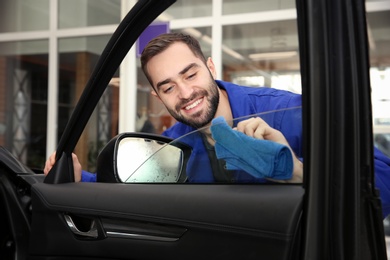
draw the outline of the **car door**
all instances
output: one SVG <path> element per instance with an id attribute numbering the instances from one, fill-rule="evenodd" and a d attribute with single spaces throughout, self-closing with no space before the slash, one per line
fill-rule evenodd
<path id="1" fill-rule="evenodd" d="M 385 259 L 380 203 L 373 185 L 372 140 L 370 129 L 369 89 L 367 77 L 367 61 L 364 30 L 364 1 L 335 0 L 331 1 L 302 1 L 297 3 L 303 85 L 304 164 L 305 180 L 304 185 L 221 184 L 91 183 L 74 183 L 71 154 L 92 111 L 110 79 L 132 43 L 147 25 L 174 1 L 139 1 L 115 32 L 81 98 L 58 146 L 56 166 L 44 181 L 32 185 L 32 220 L 28 254 L 29 259 L 196 259 L 260 259 Z M 343 84 L 348 80 L 354 84 Z M 353 142 L 353 149 L 347 146 Z"/>
<path id="2" fill-rule="evenodd" d="M 304 215 L 306 232 L 304 259 L 386 259 L 385 247 L 383 239 L 383 228 L 380 222 L 380 201 L 374 185 L 372 130 L 372 118 L 371 114 L 367 29 L 365 6 L 365 1 L 297 1 L 300 35 L 301 68 L 303 80 L 303 107 L 305 144 L 304 149 L 311 152 L 305 154 L 306 188 Z"/>

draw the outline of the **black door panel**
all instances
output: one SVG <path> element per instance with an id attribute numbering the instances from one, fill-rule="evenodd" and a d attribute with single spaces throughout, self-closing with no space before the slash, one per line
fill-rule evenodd
<path id="1" fill-rule="evenodd" d="M 33 186 L 33 221 L 30 254 L 36 256 L 45 256 L 66 255 L 83 257 L 95 252 L 97 257 L 103 258 L 142 259 L 169 258 L 199 258 L 206 254 L 214 259 L 242 256 L 243 249 L 250 258 L 269 257 L 268 259 L 289 259 L 299 223 L 301 212 L 303 193 L 303 188 L 298 186 L 262 185 L 168 185 L 139 184 L 135 185 L 123 184 L 77 183 L 54 185 L 41 183 Z M 82 236 L 71 231 L 64 216 L 71 216 L 77 226 L 84 232 L 88 232 L 92 222 L 96 221 L 95 227 L 99 235 L 95 237 Z M 255 207 L 248 207 L 248 205 L 258 205 Z"/>

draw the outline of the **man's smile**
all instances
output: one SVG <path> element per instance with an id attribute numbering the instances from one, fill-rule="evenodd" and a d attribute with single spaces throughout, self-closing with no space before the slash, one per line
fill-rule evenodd
<path id="1" fill-rule="evenodd" d="M 203 99 L 203 97 L 197 100 L 191 104 L 184 107 L 183 109 L 187 111 L 188 111 L 196 107 L 200 104 L 202 103 Z"/>

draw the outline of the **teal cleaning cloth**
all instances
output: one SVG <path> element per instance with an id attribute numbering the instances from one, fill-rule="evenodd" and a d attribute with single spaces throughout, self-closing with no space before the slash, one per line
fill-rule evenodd
<path id="1" fill-rule="evenodd" d="M 243 170 L 257 178 L 269 178 L 281 180 L 292 179 L 293 163 L 293 158 L 290 149 L 286 146 L 272 141 L 256 139 L 238 131 L 234 130 L 228 125 L 223 117 L 219 117 L 214 119 L 213 118 L 211 129 L 212 136 L 215 141 L 215 150 L 218 159 L 225 159 L 227 169 L 232 170 Z"/>

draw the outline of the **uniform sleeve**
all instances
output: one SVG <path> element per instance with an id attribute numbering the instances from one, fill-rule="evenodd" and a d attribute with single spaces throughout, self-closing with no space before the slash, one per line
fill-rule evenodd
<path id="1" fill-rule="evenodd" d="M 301 100 L 301 96 L 296 95 L 291 98 L 287 106 L 293 109 L 284 110 L 282 114 L 284 116 L 280 120 L 280 125 L 279 129 L 283 134 L 287 140 L 290 146 L 293 150 L 296 156 L 302 160 L 303 150 L 302 146 L 303 142 L 302 137 L 303 137 L 302 115 Z"/>
<path id="2" fill-rule="evenodd" d="M 382 210 L 384 218 L 390 214 L 390 158 L 386 156 L 378 149 L 374 146 L 374 159 L 375 181 L 375 185 L 377 189 L 379 189 L 382 206 Z"/>
<path id="3" fill-rule="evenodd" d="M 82 169 L 81 182 L 96 182 L 96 175 L 95 173 L 91 173 L 83 170 Z"/>

